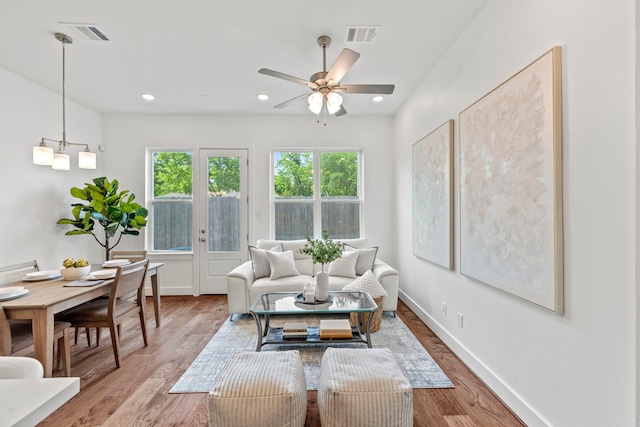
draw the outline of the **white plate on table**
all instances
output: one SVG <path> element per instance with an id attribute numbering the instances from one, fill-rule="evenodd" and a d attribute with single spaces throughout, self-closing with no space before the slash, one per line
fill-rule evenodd
<path id="1" fill-rule="evenodd" d="M 25 288 L 20 286 L 18 287 L 12 287 L 0 288 L 0 301 L 3 301 L 12 299 L 17 298 L 24 295 L 28 293 L 28 289 L 23 289 Z"/>
<path id="2" fill-rule="evenodd" d="M 28 273 L 27 273 L 23 279 L 23 281 L 35 281 L 48 280 L 56 278 L 61 277 L 61 274 L 59 270 L 44 270 Z"/>
<path id="3" fill-rule="evenodd" d="M 127 259 L 118 259 L 114 260 L 109 260 L 102 264 L 102 267 L 107 268 L 113 268 L 125 265 L 130 264 L 130 261 Z"/>
<path id="4" fill-rule="evenodd" d="M 112 268 L 111 269 L 99 270 L 91 272 L 87 278 L 85 278 L 89 280 L 94 279 L 99 280 L 103 279 L 107 279 L 115 277 L 117 270 L 116 270 Z"/>

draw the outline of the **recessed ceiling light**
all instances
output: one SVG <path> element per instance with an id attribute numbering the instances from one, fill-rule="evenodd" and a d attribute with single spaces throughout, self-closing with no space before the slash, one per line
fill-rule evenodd
<path id="1" fill-rule="evenodd" d="M 384 99 L 383 96 L 378 95 L 376 96 L 375 96 L 371 99 L 375 102 L 380 102 Z"/>
<path id="2" fill-rule="evenodd" d="M 146 93 L 142 93 L 141 96 L 142 98 L 146 100 L 151 101 L 155 99 L 155 98 L 156 97 L 151 94 Z"/>
<path id="3" fill-rule="evenodd" d="M 259 94 L 258 93 L 257 98 L 260 100 L 264 101 L 269 99 L 269 96 L 265 94 Z"/>

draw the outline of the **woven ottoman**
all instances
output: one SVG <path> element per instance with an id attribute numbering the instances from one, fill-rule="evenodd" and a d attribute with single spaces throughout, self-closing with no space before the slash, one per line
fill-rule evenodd
<path id="1" fill-rule="evenodd" d="M 269 426 L 273 427 L 292 426 L 304 426 L 307 408 L 307 392 L 305 378 L 301 360 L 298 351 L 290 351 L 243 352 L 234 354 L 224 365 L 209 394 L 209 426 Z"/>
<path id="2" fill-rule="evenodd" d="M 359 426 L 363 427 L 380 426 L 390 427 L 395 426 L 413 426 L 413 392 L 409 382 L 398 365 L 391 351 L 386 348 L 365 349 L 327 348 L 322 359 L 317 398 L 321 423 L 323 427 L 347 426 L 352 427 Z"/>

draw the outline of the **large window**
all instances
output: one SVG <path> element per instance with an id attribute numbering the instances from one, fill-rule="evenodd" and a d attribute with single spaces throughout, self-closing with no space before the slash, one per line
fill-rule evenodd
<path id="1" fill-rule="evenodd" d="M 361 228 L 362 204 L 360 185 L 361 165 L 360 153 L 356 151 L 315 151 L 274 152 L 272 160 L 273 203 L 275 238 L 281 240 L 303 239 L 307 236 L 321 237 L 325 229 L 331 238 L 355 238 L 360 236 Z"/>
<path id="2" fill-rule="evenodd" d="M 150 183 L 151 222 L 152 226 L 151 247 L 153 251 L 192 251 L 193 169 L 193 156 L 191 152 L 181 151 L 150 151 L 151 166 Z"/>

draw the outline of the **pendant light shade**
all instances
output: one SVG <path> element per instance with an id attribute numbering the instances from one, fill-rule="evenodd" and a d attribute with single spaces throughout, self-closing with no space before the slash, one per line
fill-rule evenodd
<path id="1" fill-rule="evenodd" d="M 41 144 L 33 148 L 33 163 L 37 165 L 46 165 L 51 166 L 53 163 L 54 151 L 52 148 L 48 147 L 42 142 Z"/>
<path id="2" fill-rule="evenodd" d="M 64 153 L 59 152 L 54 154 L 53 160 L 52 169 L 59 170 L 70 170 L 70 157 L 69 155 Z"/>
<path id="3" fill-rule="evenodd" d="M 79 167 L 85 169 L 96 169 L 96 154 L 90 152 L 88 144 L 67 142 L 66 137 L 66 120 L 65 72 L 65 45 L 73 42 L 69 36 L 61 33 L 55 33 L 55 38 L 62 43 L 62 140 L 57 140 L 46 138 L 41 138 L 39 145 L 33 148 L 33 163 L 37 165 L 50 165 L 53 169 L 60 170 L 70 170 L 70 157 L 65 151 L 71 146 L 84 146 L 85 150 L 79 153 L 78 162 Z M 50 141 L 58 144 L 58 150 L 54 155 L 54 150 L 46 145 L 46 141 Z"/>

